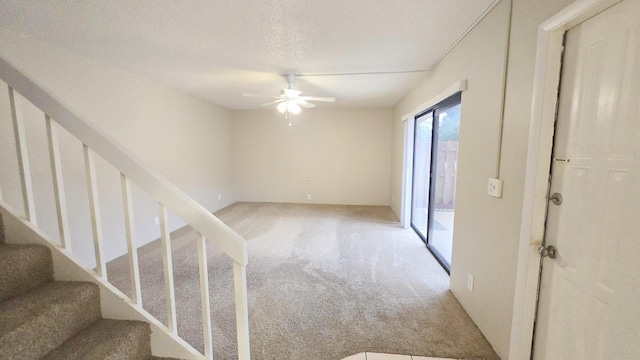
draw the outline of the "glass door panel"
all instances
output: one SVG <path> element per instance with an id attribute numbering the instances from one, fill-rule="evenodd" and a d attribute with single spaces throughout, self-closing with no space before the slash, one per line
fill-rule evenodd
<path id="1" fill-rule="evenodd" d="M 435 117 L 439 120 L 436 129 L 436 141 L 434 145 L 433 170 L 431 196 L 431 204 L 430 221 L 428 233 L 428 245 L 444 264 L 446 268 L 450 268 L 452 251 L 454 217 L 455 211 L 455 191 L 457 167 L 460 120 L 460 103 L 435 110 Z"/>
<path id="2" fill-rule="evenodd" d="M 422 115 L 416 118 L 414 137 L 414 153 L 413 176 L 413 190 L 411 220 L 411 225 L 425 241 L 426 240 L 428 229 L 429 206 L 431 166 L 431 159 L 433 124 L 433 111 Z"/>

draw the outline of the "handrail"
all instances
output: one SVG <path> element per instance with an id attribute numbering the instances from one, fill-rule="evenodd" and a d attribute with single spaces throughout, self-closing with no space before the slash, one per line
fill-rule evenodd
<path id="1" fill-rule="evenodd" d="M 70 111 L 59 101 L 51 96 L 48 91 L 40 85 L 28 78 L 4 59 L 0 58 L 0 77 L 12 88 L 26 98 L 70 133 L 77 138 L 135 183 L 142 185 L 149 194 L 168 208 L 210 241 L 216 245 L 239 265 L 246 266 L 248 259 L 246 241 L 238 234 L 212 214 L 205 208 L 157 172 L 140 161 L 137 156 L 122 147 L 112 138 L 90 122 L 82 119 Z"/>

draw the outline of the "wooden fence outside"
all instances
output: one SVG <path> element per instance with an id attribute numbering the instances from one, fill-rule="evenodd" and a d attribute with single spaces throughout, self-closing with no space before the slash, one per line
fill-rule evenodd
<path id="1" fill-rule="evenodd" d="M 435 210 L 453 210 L 455 206 L 455 193 L 457 166 L 458 148 L 458 141 L 440 141 L 438 145 L 435 191 Z"/>

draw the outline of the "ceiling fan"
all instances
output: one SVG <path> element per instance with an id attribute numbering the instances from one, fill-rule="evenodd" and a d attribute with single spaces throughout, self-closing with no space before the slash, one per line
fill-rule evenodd
<path id="1" fill-rule="evenodd" d="M 286 118 L 289 120 L 289 125 L 291 126 L 290 114 L 296 115 L 300 113 L 302 108 L 312 108 L 316 106 L 309 101 L 335 102 L 335 97 L 301 96 L 302 92 L 291 88 L 292 85 L 296 78 L 295 74 L 283 74 L 288 84 L 288 88 L 285 88 L 280 91 L 280 95 L 274 96 L 267 95 L 249 94 L 246 93 L 242 96 L 249 97 L 271 98 L 276 99 L 262 104 L 260 106 L 268 106 L 275 105 L 279 112 L 284 113 Z"/>

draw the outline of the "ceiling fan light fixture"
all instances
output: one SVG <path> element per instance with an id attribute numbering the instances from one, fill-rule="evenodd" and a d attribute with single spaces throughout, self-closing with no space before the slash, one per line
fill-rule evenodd
<path id="1" fill-rule="evenodd" d="M 288 87 L 280 90 L 280 94 L 276 96 L 264 95 L 244 94 L 244 96 L 253 97 L 260 97 L 272 99 L 275 99 L 262 104 L 260 106 L 271 106 L 276 105 L 277 110 L 285 116 L 285 119 L 289 119 L 289 126 L 291 126 L 291 119 L 292 115 L 297 115 L 301 113 L 302 108 L 308 109 L 316 106 L 311 101 L 334 102 L 336 98 L 330 97 L 302 96 L 302 91 L 292 89 L 292 85 L 295 80 L 295 74 L 283 74 L 288 83 Z"/>
<path id="2" fill-rule="evenodd" d="M 301 108 L 299 105 L 292 101 L 288 101 L 290 102 L 287 102 L 287 111 L 295 115 L 296 115 L 300 114 L 301 110 Z"/>

